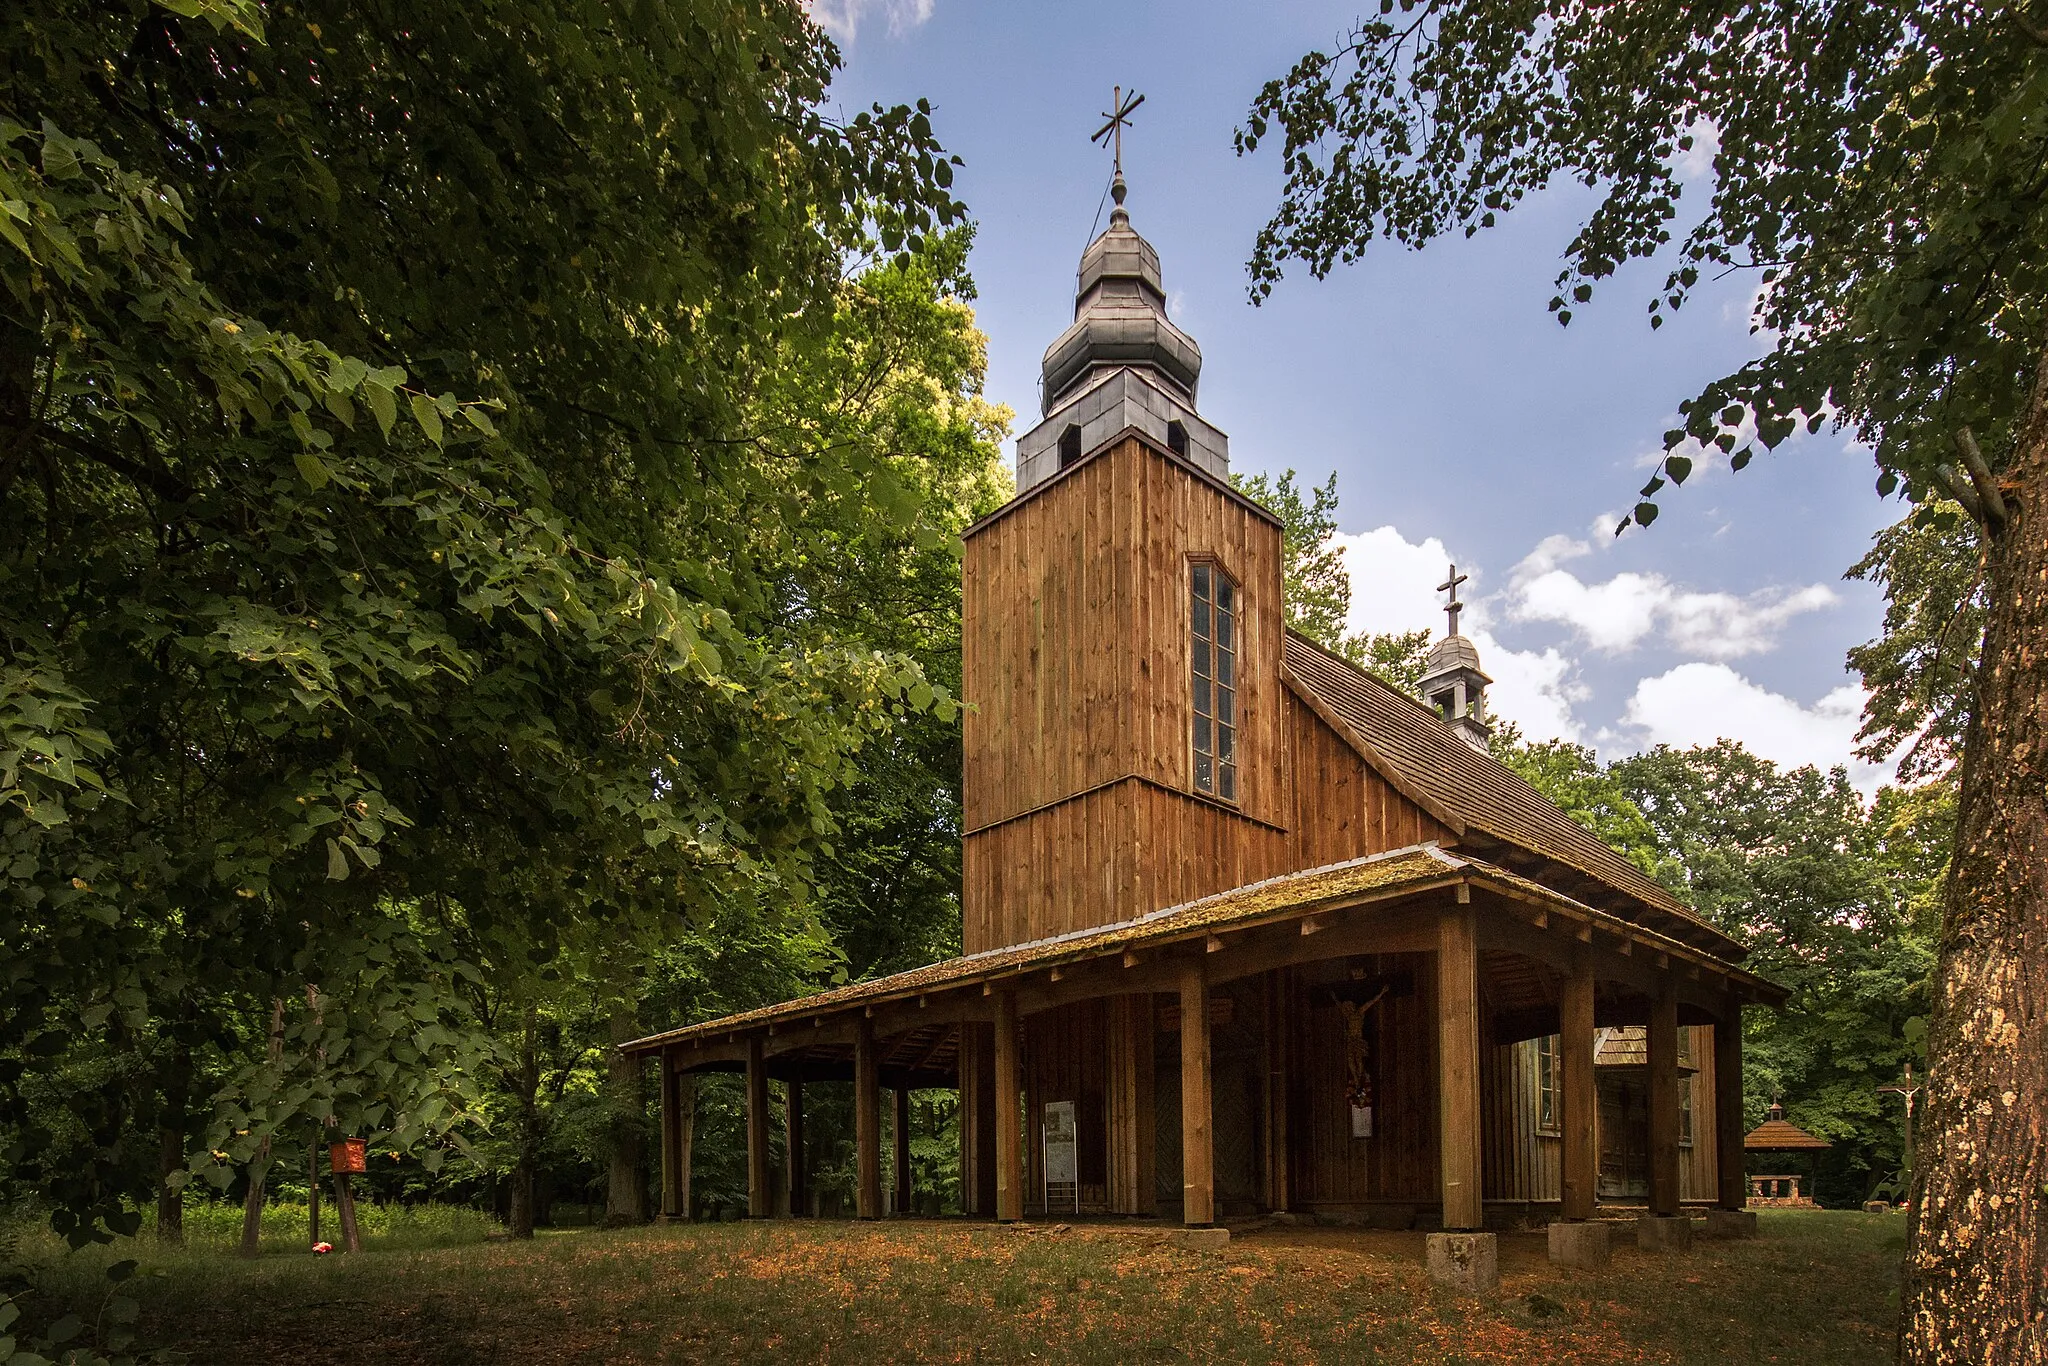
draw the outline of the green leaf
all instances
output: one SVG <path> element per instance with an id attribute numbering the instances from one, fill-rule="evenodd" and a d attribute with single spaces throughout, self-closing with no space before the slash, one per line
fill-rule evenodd
<path id="1" fill-rule="evenodd" d="M 349 865 L 341 844 L 335 838 L 327 838 L 325 842 L 327 853 L 327 878 L 336 881 L 345 880 L 349 875 Z"/>
<path id="2" fill-rule="evenodd" d="M 325 463 L 312 451 L 300 450 L 294 453 L 294 462 L 301 476 L 312 490 L 320 490 L 332 480 L 331 472 Z"/>
<path id="3" fill-rule="evenodd" d="M 1640 525 L 1648 527 L 1655 521 L 1659 513 L 1658 506 L 1652 502 L 1644 501 L 1637 504 L 1633 510 L 1633 518 Z"/>
<path id="4" fill-rule="evenodd" d="M 1665 471 L 1674 485 L 1682 485 L 1691 472 L 1693 463 L 1690 458 L 1677 455 L 1666 456 L 1664 464 Z"/>
<path id="5" fill-rule="evenodd" d="M 390 388 L 373 380 L 365 386 L 363 392 L 384 439 L 388 441 L 397 417 L 397 409 L 394 392 Z"/>
<path id="6" fill-rule="evenodd" d="M 430 442 L 438 447 L 443 445 L 445 432 L 442 417 L 434 400 L 427 395 L 415 393 L 409 396 L 410 411 Z"/>

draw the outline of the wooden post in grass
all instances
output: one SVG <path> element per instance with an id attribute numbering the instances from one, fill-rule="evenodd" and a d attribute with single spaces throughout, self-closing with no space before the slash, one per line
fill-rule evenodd
<path id="1" fill-rule="evenodd" d="M 361 1242 L 351 1184 L 351 1176 L 345 1170 L 334 1173 L 336 1211 L 342 1239 L 342 1250 L 349 1253 L 361 1252 Z"/>
<path id="2" fill-rule="evenodd" d="M 1680 1212 L 1679 1168 L 1679 1078 L 1677 1068 L 1677 999 L 1675 979 L 1668 973 L 1659 984 L 1647 1032 L 1649 1083 L 1649 1211 L 1652 1215 L 1675 1216 Z"/>
<path id="3" fill-rule="evenodd" d="M 789 1217 L 803 1217 L 807 1212 L 807 1175 L 805 1154 L 803 1095 L 803 1082 L 793 1078 L 786 1083 L 786 1177 Z"/>
<path id="4" fill-rule="evenodd" d="M 746 1111 L 748 1179 L 748 1214 L 751 1219 L 767 1218 L 773 1213 L 769 1179 L 768 1080 L 765 1064 L 763 1036 L 757 1033 L 748 1038 L 746 1069 Z"/>
<path id="5" fill-rule="evenodd" d="M 856 1214 L 862 1220 L 876 1219 L 881 1215 L 879 1059 L 871 1021 L 864 1016 L 858 1021 L 855 1046 Z"/>
<path id="6" fill-rule="evenodd" d="M 1715 1057 L 1715 1104 L 1718 1204 L 1722 1209 L 1745 1210 L 1748 1192 L 1745 1149 L 1743 1061 L 1741 1002 L 1731 995 L 1714 1027 Z"/>
<path id="7" fill-rule="evenodd" d="M 912 1212 L 913 1193 L 912 1188 L 910 1117 L 910 1092 L 906 1085 L 894 1089 L 893 1123 L 894 1133 L 894 1195 L 895 1211 L 898 1216 L 909 1216 Z"/>
<path id="8" fill-rule="evenodd" d="M 1183 1193 L 1183 1223 L 1190 1227 L 1206 1227 L 1214 1224 L 1213 1116 L 1207 966 L 1205 957 L 1186 961 L 1181 970 L 1179 984 L 1181 1046 Z"/>
<path id="9" fill-rule="evenodd" d="M 317 1136 L 309 1145 L 309 1247 L 320 1244 L 320 1185 L 318 1160 L 319 1144 Z"/>
<path id="10" fill-rule="evenodd" d="M 1021 1033 L 1014 990 L 998 992 L 995 1038 L 996 1188 L 996 1216 L 999 1222 L 1015 1222 L 1023 1216 L 1023 1143 L 1021 1101 Z"/>
<path id="11" fill-rule="evenodd" d="M 1568 1221 L 1589 1220 L 1594 1214 L 1597 1192 L 1598 1157 L 1596 1143 L 1597 1091 L 1594 1054 L 1596 1035 L 1594 1020 L 1595 983 L 1588 955 L 1581 952 L 1563 986 L 1560 1030 L 1561 1094 L 1561 1216 Z"/>
<path id="12" fill-rule="evenodd" d="M 1440 919 L 1437 970 L 1440 1095 L 1440 1153 L 1444 1228 L 1453 1232 L 1482 1229 L 1480 1029 L 1477 973 L 1478 959 L 1474 914 L 1468 903 L 1445 910 Z"/>
<path id="13" fill-rule="evenodd" d="M 697 1077 L 693 1072 L 676 1077 L 676 1101 L 677 1111 L 676 1142 L 677 1150 L 676 1161 L 677 1173 L 676 1216 L 687 1223 L 692 1216 L 692 1189 L 694 1130 Z"/>

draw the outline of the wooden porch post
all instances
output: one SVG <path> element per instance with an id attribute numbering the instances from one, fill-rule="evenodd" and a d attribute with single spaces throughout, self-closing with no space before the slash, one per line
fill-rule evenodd
<path id="1" fill-rule="evenodd" d="M 1562 1217 L 1567 1220 L 1585 1220 L 1593 1217 L 1597 1195 L 1597 1092 L 1595 1067 L 1594 980 L 1589 955 L 1582 953 L 1576 957 L 1570 977 L 1564 982 L 1561 1012 L 1561 1077 Z"/>
<path id="2" fill-rule="evenodd" d="M 1439 921 L 1438 974 L 1440 1133 L 1443 1224 L 1447 1230 L 1476 1230 L 1483 1227 L 1481 1141 L 1480 1032 L 1477 973 L 1478 961 L 1474 915 L 1469 905 L 1462 904 L 1444 913 Z"/>
<path id="3" fill-rule="evenodd" d="M 1267 1179 L 1266 1184 L 1269 1208 L 1282 1213 L 1290 1208 L 1289 1177 L 1288 1098 L 1289 1094 L 1287 1050 L 1290 1015 L 1291 974 L 1285 969 L 1267 974 L 1265 986 L 1267 1010 L 1262 1033 L 1266 1073 L 1265 1106 Z"/>
<path id="4" fill-rule="evenodd" d="M 858 1021 L 855 1048 L 856 1214 L 862 1221 L 878 1218 L 881 1213 L 879 1060 L 871 1021 L 864 1015 Z"/>
<path id="5" fill-rule="evenodd" d="M 1679 1125 L 1679 1079 L 1677 1069 L 1677 999 L 1675 979 L 1667 975 L 1660 981 L 1647 1032 L 1649 1081 L 1649 1211 L 1652 1215 L 1675 1216 L 1680 1211 Z"/>
<path id="6" fill-rule="evenodd" d="M 912 1213 L 912 1188 L 910 1134 L 910 1093 L 908 1087 L 900 1086 L 893 1090 L 894 1170 L 894 1199 L 895 1213 L 899 1216 L 907 1216 Z"/>
<path id="7" fill-rule="evenodd" d="M 996 1205 L 996 1136 L 993 1029 L 980 1021 L 960 1024 L 959 1062 L 962 1213 L 983 1218 L 994 1218 Z"/>
<path id="8" fill-rule="evenodd" d="M 663 1220 L 678 1218 L 679 1170 L 679 1121 L 677 1087 L 679 1079 L 675 1073 L 670 1051 L 665 1048 L 658 1054 L 658 1072 L 660 1091 L 660 1198 L 659 1213 Z"/>
<path id="9" fill-rule="evenodd" d="M 1742 1022 L 1740 1002 L 1731 996 L 1715 1026 L 1715 1115 L 1718 1203 L 1723 1209 L 1740 1210 L 1746 1208 L 1747 1194 L 1743 1107 L 1744 1103 Z"/>
<path id="10" fill-rule="evenodd" d="M 1191 1227 L 1206 1227 L 1214 1224 L 1213 1129 L 1209 1002 L 1206 957 L 1184 963 L 1179 980 L 1181 1053 L 1183 1179 L 1184 1183 L 1183 1223 Z"/>
<path id="11" fill-rule="evenodd" d="M 756 1034 L 749 1038 L 746 1064 L 748 1191 L 749 1218 L 768 1218 L 772 1213 L 772 1197 L 770 1189 L 768 1115 L 769 1106 L 768 1079 L 765 1065 L 763 1036 Z"/>
<path id="12" fill-rule="evenodd" d="M 697 1077 L 692 1073 L 684 1073 L 676 1078 L 675 1094 L 678 1121 L 676 1131 L 678 1185 L 677 1190 L 677 1217 L 686 1222 L 691 1219 L 695 1108 Z"/>
<path id="13" fill-rule="evenodd" d="M 803 1081 L 791 1078 L 786 1084 L 786 1183 L 790 1218 L 803 1217 L 807 1212 L 808 1198 L 804 1132 Z"/>
<path id="14" fill-rule="evenodd" d="M 1023 1138 L 1020 1106 L 1021 1070 L 1021 1034 L 1014 991 L 999 992 L 995 1036 L 996 1218 L 1002 1222 L 1015 1222 L 1023 1216 Z"/>

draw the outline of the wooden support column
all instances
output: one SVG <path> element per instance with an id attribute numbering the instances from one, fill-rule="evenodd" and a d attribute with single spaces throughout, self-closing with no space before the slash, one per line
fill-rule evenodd
<path id="1" fill-rule="evenodd" d="M 807 1165 L 805 1155 L 803 1081 L 792 1079 L 786 1083 L 786 1182 L 789 1217 L 804 1217 L 808 1211 Z"/>
<path id="2" fill-rule="evenodd" d="M 1266 975 L 1267 1010 L 1263 1041 L 1266 1070 L 1265 1107 L 1266 1120 L 1267 1196 L 1270 1209 L 1283 1213 L 1290 1208 L 1288 1113 L 1288 1049 L 1292 980 L 1291 970 L 1282 968 Z"/>
<path id="3" fill-rule="evenodd" d="M 1183 966 L 1179 980 L 1181 1056 L 1183 1185 L 1183 1223 L 1190 1227 L 1206 1227 L 1214 1224 L 1213 1127 L 1209 1000 L 1205 958 L 1191 960 Z"/>
<path id="4" fill-rule="evenodd" d="M 996 1193 L 996 1218 L 1003 1222 L 1015 1222 L 1023 1216 L 1023 1144 L 1021 1104 L 1021 1033 L 1014 991 L 1005 991 L 998 994 L 995 1036 Z"/>
<path id="5" fill-rule="evenodd" d="M 769 1218 L 772 1213 L 772 1197 L 769 1172 L 769 1096 L 763 1036 L 756 1034 L 748 1038 L 746 1072 L 746 1109 L 749 1218 Z"/>
<path id="6" fill-rule="evenodd" d="M 868 1220 L 879 1218 L 882 1211 L 880 1163 L 880 1103 L 879 1058 L 871 1021 L 863 1016 L 858 1022 L 855 1043 L 856 1212 L 859 1219 Z"/>
<path id="7" fill-rule="evenodd" d="M 993 1028 L 979 1021 L 960 1024 L 959 1058 L 962 1213 L 981 1218 L 996 1217 L 996 1096 Z"/>
<path id="8" fill-rule="evenodd" d="M 1109 998 L 1106 1069 L 1108 1144 L 1108 1204 L 1112 1213 L 1149 1214 L 1156 1210 L 1156 1108 L 1154 1102 L 1154 1013 L 1150 994 L 1126 994 Z"/>
<path id="9" fill-rule="evenodd" d="M 1594 1003 L 1595 985 L 1589 954 L 1577 954 L 1571 974 L 1563 985 L 1560 1025 L 1561 1101 L 1561 1213 L 1565 1220 L 1589 1220 L 1595 1212 L 1598 1173 Z"/>
<path id="10" fill-rule="evenodd" d="M 1668 974 L 1660 981 L 1647 1032 L 1649 1083 L 1648 1161 L 1649 1167 L 1649 1212 L 1654 1215 L 1674 1216 L 1680 1212 L 1678 1031 L 1676 981 Z"/>
<path id="11" fill-rule="evenodd" d="M 1439 923 L 1437 964 L 1441 1177 L 1444 1227 L 1449 1230 L 1476 1230 L 1483 1227 L 1481 1148 L 1480 1026 L 1478 992 L 1478 957 L 1474 916 L 1468 904 L 1444 912 Z"/>
<path id="12" fill-rule="evenodd" d="M 678 1165 L 679 1151 L 679 1118 L 676 1092 L 679 1079 L 674 1072 L 672 1055 L 667 1048 L 658 1053 L 660 1161 L 659 1176 L 659 1215 L 665 1221 L 679 1217 L 678 1199 L 680 1186 Z"/>
<path id="13" fill-rule="evenodd" d="M 897 1216 L 907 1216 L 912 1213 L 911 1137 L 910 1132 L 910 1091 L 903 1086 L 893 1090 L 894 1207 Z"/>
<path id="14" fill-rule="evenodd" d="M 682 1074 L 676 1078 L 675 1090 L 677 1116 L 676 1141 L 677 1155 L 676 1164 L 678 1176 L 676 1209 L 678 1218 L 686 1222 L 691 1219 L 695 1110 L 697 1078 L 694 1074 Z"/>
<path id="15" fill-rule="evenodd" d="M 1715 1111 L 1718 1205 L 1729 1210 L 1745 1209 L 1747 1201 L 1747 1182 L 1745 1153 L 1743 1055 L 1741 1004 L 1731 997 L 1714 1027 Z"/>

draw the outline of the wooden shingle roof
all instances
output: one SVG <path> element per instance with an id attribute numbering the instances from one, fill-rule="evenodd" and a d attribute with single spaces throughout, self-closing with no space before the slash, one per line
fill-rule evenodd
<path id="1" fill-rule="evenodd" d="M 1503 763 L 1467 744 L 1427 707 L 1292 631 L 1285 637 L 1285 678 L 1327 719 L 1332 713 L 1368 762 L 1462 836 L 1469 829 L 1569 868 L 1620 893 L 1637 908 L 1628 918 L 1713 952 L 1724 961 L 1740 961 L 1747 953 L 1737 943 L 1698 917 L 1635 865 L 1566 814 Z"/>

